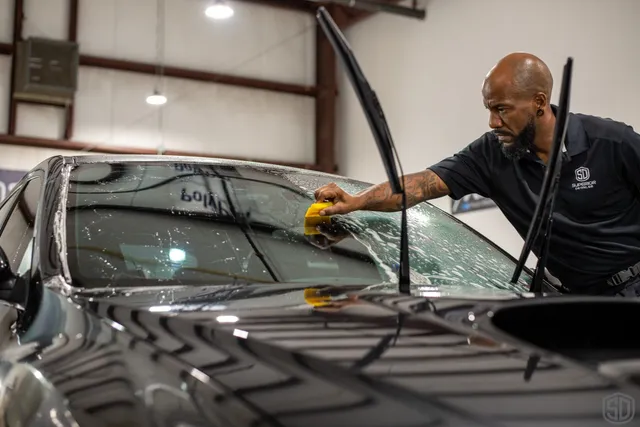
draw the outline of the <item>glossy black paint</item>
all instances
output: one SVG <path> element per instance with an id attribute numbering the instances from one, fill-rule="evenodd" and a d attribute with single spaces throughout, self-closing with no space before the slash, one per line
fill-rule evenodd
<path id="1" fill-rule="evenodd" d="M 27 283 L 21 284 L 25 306 L 15 321 L 14 342 L 2 337 L 0 352 L 0 410 L 14 418 L 5 425 L 42 426 L 350 426 L 607 426 L 605 400 L 619 392 L 624 399 L 640 400 L 640 343 L 633 330 L 640 314 L 636 300 L 588 297 L 526 298 L 522 295 L 499 299 L 492 296 L 449 298 L 411 296 L 367 291 L 364 286 L 317 286 L 281 283 L 170 288 L 81 290 L 65 287 L 64 247 L 56 247 L 54 236 L 65 162 L 77 161 L 58 157 L 42 163 L 34 172 L 45 179 L 39 206 L 33 266 Z M 596 333 L 597 319 L 607 332 Z M 626 425 L 638 425 L 639 416 Z"/>
<path id="2" fill-rule="evenodd" d="M 0 247 L 0 289 L 11 288 L 15 277 L 13 273 L 10 268 L 9 261 L 6 253 Z"/>
<path id="3" fill-rule="evenodd" d="M 35 178 L 39 178 L 42 183 L 35 227 L 35 237 L 32 266 L 27 279 L 14 293 L 13 300 L 26 309 L 20 312 L 20 321 L 17 328 L 22 331 L 28 328 L 41 301 L 43 293 L 43 282 L 62 273 L 61 256 L 61 249 L 54 243 L 54 235 L 55 217 L 60 207 L 62 184 L 61 172 L 65 162 L 65 158 L 61 156 L 54 156 L 42 162 L 31 170 L 18 184 L 13 191 L 19 191 L 26 183 Z"/>
<path id="4" fill-rule="evenodd" d="M 56 246 L 53 241 L 55 230 L 56 215 L 62 207 L 60 205 L 63 188 L 62 184 L 63 180 L 62 174 L 65 163 L 73 163 L 74 160 L 61 157 L 54 157 L 41 163 L 40 167 L 43 171 L 45 179 L 45 184 L 42 191 L 42 203 L 40 207 L 41 219 L 39 223 L 40 230 L 38 246 L 39 250 L 35 252 L 34 264 L 38 266 L 35 272 L 34 278 L 40 281 L 55 276 L 64 274 L 60 261 L 59 253 L 63 249 Z"/>
<path id="5" fill-rule="evenodd" d="M 238 286 L 238 298 L 227 290 L 201 288 L 174 293 L 170 290 L 130 293 L 79 294 L 65 297 L 48 289 L 32 327 L 21 338 L 22 347 L 38 344 L 29 354 L 15 359 L 35 367 L 67 401 L 66 408 L 79 425 L 96 426 L 127 425 L 178 425 L 178 421 L 195 426 L 453 426 L 606 425 L 602 415 L 603 399 L 617 392 L 639 399 L 639 384 L 620 375 L 601 375 L 591 366 L 550 353 L 498 331 L 487 314 L 514 303 L 422 298 L 359 293 L 357 287 L 316 289 L 333 295 L 334 302 L 314 307 L 305 303 L 305 288 L 287 285 L 278 290 L 283 304 L 261 308 L 259 301 L 272 295 L 262 286 Z M 222 323 L 216 319 L 222 315 L 238 317 L 237 323 Z M 538 358 L 534 373 L 525 374 L 533 356 Z M 247 297 L 255 299 L 252 308 L 240 308 Z M 470 311 L 477 314 L 475 322 L 468 321 Z M 636 304 L 620 299 L 620 304 Z M 529 300 L 518 304 L 538 304 Z"/>

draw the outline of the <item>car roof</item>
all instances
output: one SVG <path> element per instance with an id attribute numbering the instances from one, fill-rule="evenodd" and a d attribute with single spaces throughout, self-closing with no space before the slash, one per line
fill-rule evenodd
<path id="1" fill-rule="evenodd" d="M 154 162 L 163 163 L 173 163 L 200 164 L 258 168 L 264 172 L 277 171 L 303 174 L 304 175 L 328 178 L 334 178 L 355 183 L 372 185 L 372 183 L 355 179 L 342 175 L 328 173 L 316 170 L 265 162 L 211 157 L 183 156 L 170 155 L 130 154 L 88 154 L 86 155 L 61 156 L 65 164 L 72 164 L 123 163 L 150 163 Z"/>

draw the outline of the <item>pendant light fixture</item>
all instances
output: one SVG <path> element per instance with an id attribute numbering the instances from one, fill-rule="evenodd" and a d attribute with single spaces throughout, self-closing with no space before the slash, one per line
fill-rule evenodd
<path id="1" fill-rule="evenodd" d="M 164 0 L 158 0 L 157 5 L 156 41 L 156 50 L 157 60 L 156 73 L 157 77 L 154 92 L 146 98 L 146 102 L 150 105 L 162 105 L 166 104 L 167 100 L 166 96 L 162 94 L 160 88 L 163 82 L 164 66 L 164 29 L 165 19 L 164 15 L 165 11 L 165 4 Z"/>
<path id="2" fill-rule="evenodd" d="M 234 14 L 234 10 L 223 0 L 217 0 L 207 7 L 205 11 L 205 15 L 210 18 L 216 20 L 222 20 L 231 18 Z"/>
<path id="3" fill-rule="evenodd" d="M 151 105 L 164 105 L 167 101 L 167 100 L 166 96 L 162 95 L 158 90 L 154 90 L 154 93 L 146 98 L 146 102 Z"/>

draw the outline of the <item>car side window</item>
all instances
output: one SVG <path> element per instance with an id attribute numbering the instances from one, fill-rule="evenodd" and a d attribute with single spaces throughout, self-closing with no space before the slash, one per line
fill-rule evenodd
<path id="1" fill-rule="evenodd" d="M 0 246 L 5 253 L 12 271 L 19 275 L 23 274 L 29 270 L 32 251 L 32 242 L 34 235 L 34 229 L 41 184 L 40 178 L 36 178 L 29 181 L 21 192 L 16 194 L 17 200 L 12 202 L 8 205 L 11 210 L 0 233 Z"/>

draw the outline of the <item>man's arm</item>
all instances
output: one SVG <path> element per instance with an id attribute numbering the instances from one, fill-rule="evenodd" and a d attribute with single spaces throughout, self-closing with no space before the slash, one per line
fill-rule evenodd
<path id="1" fill-rule="evenodd" d="M 489 132 L 485 134 L 454 155 L 435 164 L 423 171 L 411 174 L 405 176 L 408 208 L 414 206 L 418 203 L 448 195 L 456 200 L 467 194 L 477 193 L 485 197 L 491 197 L 492 188 L 491 177 L 492 165 L 496 163 L 496 156 L 500 155 L 497 141 L 491 141 Z M 357 210 L 384 211 L 389 212 L 401 210 L 401 195 L 392 193 L 389 182 L 385 182 L 371 187 L 355 195 L 350 195 L 333 183 L 324 186 L 315 191 L 316 201 L 320 202 L 328 200 L 332 201 L 334 205 L 321 212 L 321 215 L 345 214 Z"/>
<path id="2" fill-rule="evenodd" d="M 345 214 L 353 211 L 360 210 L 391 212 L 400 210 L 402 206 L 402 195 L 393 193 L 388 181 L 371 187 L 355 195 L 348 194 L 334 183 L 322 187 L 315 192 L 315 197 L 318 202 L 329 200 L 335 204 L 321 212 L 320 215 L 326 215 Z M 449 189 L 436 173 L 428 169 L 427 170 L 407 175 L 404 178 L 406 189 L 408 208 L 424 201 L 444 196 L 449 194 Z"/>
<path id="3" fill-rule="evenodd" d="M 407 203 L 408 207 L 412 207 L 422 202 L 447 195 L 449 194 L 449 189 L 436 173 L 428 169 L 427 170 L 407 175 L 404 178 L 404 184 L 406 188 Z M 384 211 L 399 211 L 402 207 L 402 194 L 393 194 L 389 182 L 385 182 L 369 188 L 357 194 L 361 210 Z"/>

